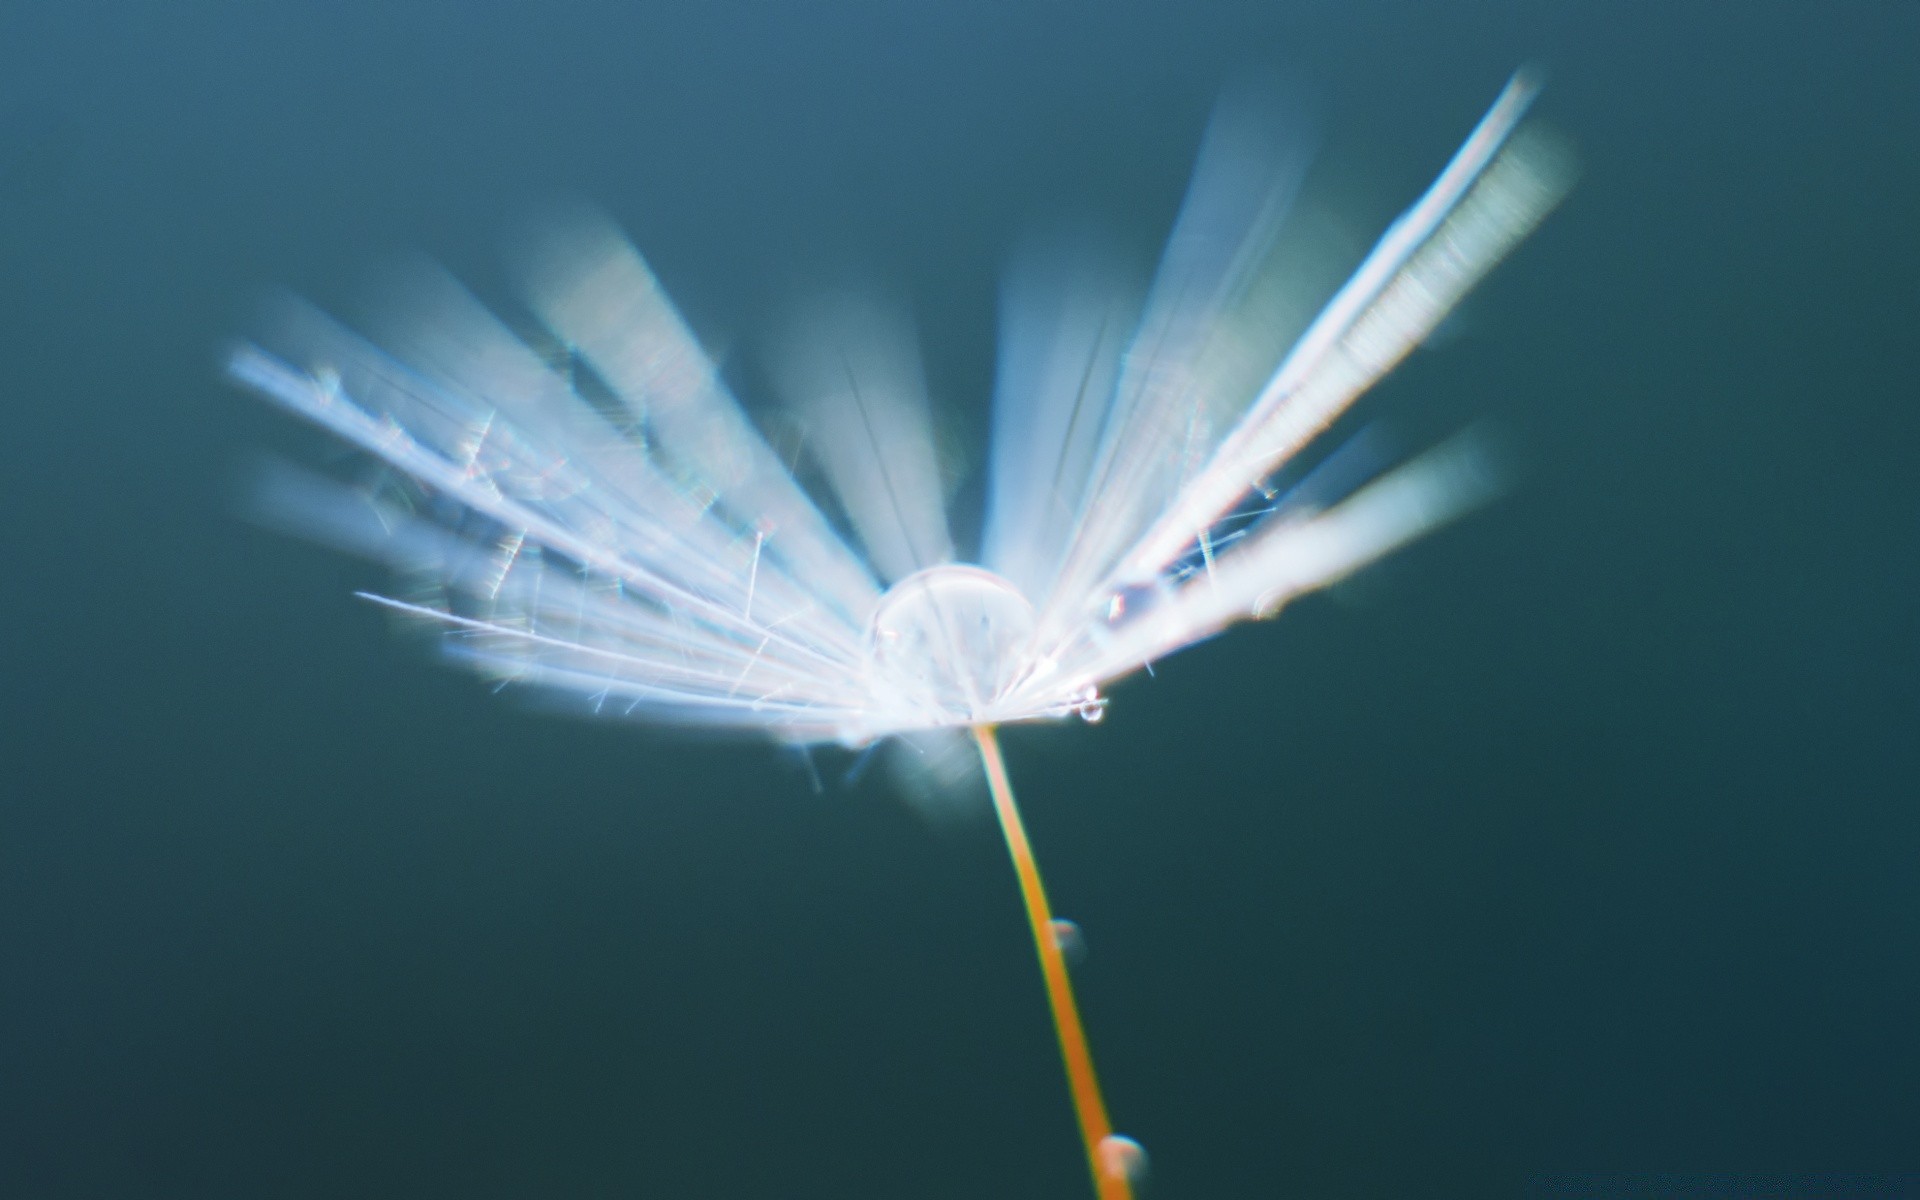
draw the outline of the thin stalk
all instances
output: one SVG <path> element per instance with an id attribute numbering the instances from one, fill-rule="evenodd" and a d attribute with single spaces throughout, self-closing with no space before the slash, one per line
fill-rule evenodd
<path id="1" fill-rule="evenodd" d="M 971 730 L 978 746 L 998 819 L 1015 869 L 1045 985 L 1084 1148 L 1099 1200 L 1132 1200 L 1133 1192 L 1129 1175 L 1139 1150 L 1130 1140 L 1113 1135 L 1042 881 L 1015 800 L 993 726 L 977 726 Z"/>

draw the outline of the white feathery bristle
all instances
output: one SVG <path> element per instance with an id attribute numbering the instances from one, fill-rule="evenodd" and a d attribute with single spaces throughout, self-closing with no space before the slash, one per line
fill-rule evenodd
<path id="1" fill-rule="evenodd" d="M 374 601 L 443 630 L 449 655 L 504 681 L 536 686 L 598 712 L 855 745 L 912 734 L 916 778 L 939 781 L 963 728 L 1102 712 L 1101 687 L 1141 666 L 1355 571 L 1491 494 L 1483 438 L 1467 434 L 1324 507 L 1304 488 L 1276 503 L 1264 483 L 1408 352 L 1554 206 L 1573 175 L 1569 155 L 1520 123 L 1536 88 L 1515 77 L 1427 193 L 1395 223 L 1286 354 L 1268 329 L 1273 240 L 1305 174 L 1306 154 L 1258 104 L 1221 104 L 1167 247 L 1144 293 L 1104 261 L 1055 250 L 1023 258 L 1005 286 L 981 566 L 956 561 L 922 363 L 910 322 L 867 294 L 823 298 L 796 323 L 772 374 L 799 415 L 832 496 L 816 504 L 760 433 L 639 254 L 604 217 L 577 211 L 549 223 L 519 257 L 535 328 L 510 325 L 437 267 L 413 262 L 397 273 L 371 339 L 292 299 L 275 306 L 260 342 L 232 354 L 233 378 L 363 451 L 389 469 L 381 486 L 360 490 L 280 466 L 262 471 L 260 494 L 274 522 L 393 566 L 405 584 Z"/>

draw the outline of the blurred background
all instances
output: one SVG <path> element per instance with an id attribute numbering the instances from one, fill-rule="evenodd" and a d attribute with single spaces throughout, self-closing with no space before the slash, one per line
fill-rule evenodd
<path id="1" fill-rule="evenodd" d="M 984 434 L 998 270 L 1027 229 L 1084 214 L 1149 256 L 1170 224 L 1213 97 L 1245 73 L 1280 70 L 1313 100 L 1317 195 L 1351 224 L 1353 257 L 1424 186 L 1519 63 L 1550 70 L 1539 114 L 1578 145 L 1584 175 L 1568 203 L 1370 403 L 1422 438 L 1490 416 L 1523 467 L 1509 497 L 1349 584 L 1120 687 L 1104 724 L 1013 731 L 1007 751 L 1057 907 L 1086 931 L 1078 985 L 1117 1125 L 1150 1150 L 1157 1197 L 1610 1194 L 1645 1170 L 1793 1176 L 1791 1196 L 1841 1194 L 1842 1172 L 1920 1172 L 1920 736 L 1920 408 L 1920 4 L 1904 2 L 1036 3 L 880 0 L 840 3 L 16 3 L 0 11 L 0 782 L 0 1195 L 24 1197 L 1078 1197 L 1087 1186 L 1010 869 L 990 823 L 933 828 L 890 795 L 882 771 L 821 792 L 782 754 L 525 712 L 440 664 L 349 593 L 379 571 L 251 527 L 236 512 L 239 471 L 262 448 L 325 464 L 333 449 L 221 382 L 218 355 L 276 283 L 340 308 L 395 254 L 422 249 L 498 295 L 500 248 L 543 201 L 589 196 L 629 228 L 704 338 L 743 381 L 766 318 L 822 271 L 853 262 L 914 297 L 934 392 L 964 433 Z"/>

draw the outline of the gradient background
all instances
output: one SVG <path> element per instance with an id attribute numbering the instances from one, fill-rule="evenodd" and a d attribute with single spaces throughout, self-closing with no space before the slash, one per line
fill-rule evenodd
<path id="1" fill-rule="evenodd" d="M 1147 251 L 1170 222 L 1212 96 L 1246 69 L 1290 69 L 1316 96 L 1326 170 L 1371 232 L 1422 188 L 1517 63 L 1552 69 L 1541 114 L 1578 144 L 1586 173 L 1569 203 L 1469 305 L 1457 335 L 1396 373 L 1374 403 L 1440 431 L 1490 413 L 1518 444 L 1527 472 L 1512 497 L 1355 582 L 1121 687 L 1105 724 L 1014 732 L 1008 752 L 1056 903 L 1089 937 L 1079 985 L 1117 1123 L 1150 1149 L 1158 1197 L 1447 1195 L 1606 1194 L 1595 1172 L 1920 1172 L 1920 620 L 1920 333 L 1920 5 L 1906 0 L 1530 3 L 494 3 L 12 3 L 0 19 L 0 1107 L 3 1197 L 1080 1197 L 1086 1186 L 1012 878 L 991 825 L 931 830 L 872 777 L 819 794 L 777 753 L 528 714 L 438 664 L 347 594 L 378 571 L 250 528 L 232 510 L 236 470 L 262 446 L 327 462 L 325 443 L 221 384 L 217 351 L 273 282 L 339 305 L 383 258 L 421 247 L 492 288 L 498 247 L 543 198 L 591 195 L 629 226 L 699 330 L 727 350 L 824 263 L 864 262 L 917 297 L 935 392 L 978 429 L 990 378 L 995 273 L 1034 220 L 1087 212 Z"/>

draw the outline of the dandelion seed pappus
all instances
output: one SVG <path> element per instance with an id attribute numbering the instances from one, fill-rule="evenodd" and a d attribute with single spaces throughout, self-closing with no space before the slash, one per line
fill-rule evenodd
<path id="1" fill-rule="evenodd" d="M 537 333 L 507 324 L 439 270 L 419 265 L 396 290 L 397 320 L 368 337 L 289 299 L 228 360 L 231 378 L 385 464 L 389 483 L 371 494 L 285 466 L 263 477 L 262 510 L 291 529 L 391 565 L 412 590 L 365 598 L 441 630 L 447 655 L 509 687 L 569 698 L 591 713 L 754 734 L 797 745 L 912 746 L 896 760 L 933 793 L 986 784 L 1020 884 L 1094 1191 L 1104 1200 L 1132 1196 L 1146 1155 L 1110 1124 L 1066 970 L 1079 928 L 1052 915 L 995 736 L 1002 724 L 1103 715 L 1105 686 L 1238 622 L 1333 583 L 1490 496 L 1495 486 L 1480 439 L 1469 432 L 1331 499 L 1271 485 L 1356 399 L 1396 365 L 1558 203 L 1574 173 L 1569 152 L 1523 119 L 1538 89 L 1526 72 L 1513 78 L 1424 195 L 1397 220 L 1286 350 L 1262 324 L 1256 297 L 1274 272 L 1272 246 L 1305 173 L 1305 157 L 1251 104 L 1218 106 L 1168 242 L 1145 290 L 1115 286 L 1103 266 L 1040 255 L 1012 270 L 1003 293 L 983 532 L 972 562 L 955 549 L 919 351 L 904 319 L 866 295 L 830 296 L 812 308 L 771 374 L 800 420 L 823 488 L 811 495 L 750 419 L 638 253 L 606 219 L 580 211 L 550 222 L 518 262 Z"/>

